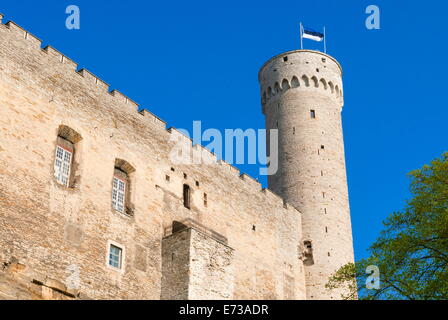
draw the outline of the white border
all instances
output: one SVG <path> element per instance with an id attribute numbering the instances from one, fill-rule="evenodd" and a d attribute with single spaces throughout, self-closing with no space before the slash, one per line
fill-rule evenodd
<path id="1" fill-rule="evenodd" d="M 107 242 L 106 255 L 106 264 L 107 268 L 123 274 L 125 273 L 126 253 L 125 246 L 122 245 L 112 240 L 108 240 Z M 109 262 L 109 258 L 111 244 L 121 249 L 122 250 L 121 255 L 121 268 L 116 268 L 110 265 Z"/>

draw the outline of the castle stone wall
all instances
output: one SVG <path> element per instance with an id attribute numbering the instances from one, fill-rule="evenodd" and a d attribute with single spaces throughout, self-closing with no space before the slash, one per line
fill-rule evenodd
<path id="1" fill-rule="evenodd" d="M 164 238 L 162 244 L 162 299 L 173 300 L 173 299 L 204 300 L 222 300 L 231 299 L 233 296 L 234 274 L 233 269 L 233 256 L 234 250 L 228 246 L 218 238 L 212 236 L 199 230 L 194 227 L 186 227 Z"/>
<path id="2" fill-rule="evenodd" d="M 147 111 L 138 112 L 138 105 L 119 91 L 108 91 L 108 84 L 85 70 L 78 71 L 75 63 L 51 47 L 42 49 L 40 40 L 13 23 L 0 26 L 0 266 L 16 261 L 30 272 L 66 285 L 78 271 L 80 284 L 76 297 L 89 297 L 93 299 L 161 299 L 162 241 L 173 222 L 191 218 L 228 239 L 228 245 L 235 250 L 233 266 L 235 272 L 232 299 L 305 299 L 305 277 L 301 255 L 301 214 L 269 190 L 262 190 L 260 184 L 224 162 L 205 166 L 173 164 L 169 157 L 178 136 L 176 129 L 166 130 L 165 123 Z M 53 168 L 58 130 L 62 125 L 74 130 L 81 136 L 76 146 L 73 168 L 73 184 L 66 188 L 56 183 Z M 116 159 L 123 159 L 133 167 L 130 200 L 132 204 L 132 215 L 121 214 L 111 208 L 112 180 Z M 123 270 L 118 272 L 107 266 L 107 248 L 110 240 L 125 248 Z M 190 184 L 192 192 L 191 210 L 185 208 L 181 200 L 184 183 Z M 17 280 L 27 289 L 33 277 L 25 277 Z M 207 207 L 202 200 L 207 193 Z"/>

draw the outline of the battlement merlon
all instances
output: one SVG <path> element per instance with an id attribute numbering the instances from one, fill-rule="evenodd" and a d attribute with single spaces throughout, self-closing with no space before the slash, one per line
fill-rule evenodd
<path id="1" fill-rule="evenodd" d="M 49 45 L 42 49 L 42 41 L 11 20 L 3 24 L 3 19 L 4 15 L 0 14 L 0 27 L 10 31 L 12 35 L 23 41 L 19 43 L 28 48 L 36 48 L 36 54 L 46 54 L 50 57 L 54 58 L 54 63 L 58 63 L 63 67 L 64 71 L 73 72 L 81 76 L 89 87 L 93 83 L 97 85 L 97 89 L 102 92 L 106 92 L 111 96 L 117 99 L 118 103 L 127 108 L 131 107 L 131 110 L 145 118 L 147 123 L 158 129 L 163 129 L 170 134 L 178 135 L 183 133 L 172 127 L 168 128 L 165 122 L 146 109 L 140 108 L 138 104 L 128 97 L 115 89 L 111 89 L 108 83 L 96 76 L 91 72 L 84 68 L 79 68 L 77 63 L 72 60 L 65 55 Z M 277 196 L 272 197 L 273 192 L 267 192 L 256 179 L 240 172 L 236 167 L 222 160 L 217 161 L 215 154 L 201 145 L 200 148 L 204 153 L 209 153 L 208 157 L 215 160 L 217 166 L 219 166 L 224 174 L 229 174 L 243 183 L 248 187 L 264 194 L 267 199 L 277 199 L 279 207 L 282 206 L 289 211 L 292 207 L 299 214 L 301 213 L 291 205 L 288 206 L 284 199 Z M 199 148 L 193 145 L 193 141 L 188 137 L 184 136 L 186 142 L 191 143 L 192 147 Z"/>

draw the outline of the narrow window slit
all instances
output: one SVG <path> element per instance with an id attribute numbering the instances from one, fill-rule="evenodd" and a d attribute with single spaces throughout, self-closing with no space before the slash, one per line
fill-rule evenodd
<path id="1" fill-rule="evenodd" d="M 184 206 L 185 208 L 190 209 L 191 199 L 191 192 L 190 187 L 186 184 L 184 184 L 183 189 L 183 200 Z"/>

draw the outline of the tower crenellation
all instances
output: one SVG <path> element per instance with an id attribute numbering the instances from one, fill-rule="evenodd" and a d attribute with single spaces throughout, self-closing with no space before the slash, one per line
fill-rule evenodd
<path id="1" fill-rule="evenodd" d="M 301 54 L 294 54 L 299 51 L 293 51 L 281 54 L 268 61 L 261 69 L 259 75 L 259 79 L 261 87 L 262 105 L 264 106 L 289 90 L 293 89 L 304 90 L 314 90 L 319 89 L 343 106 L 342 75 L 342 70 L 340 64 L 332 57 L 320 52 L 305 50 L 300 50 Z"/>

